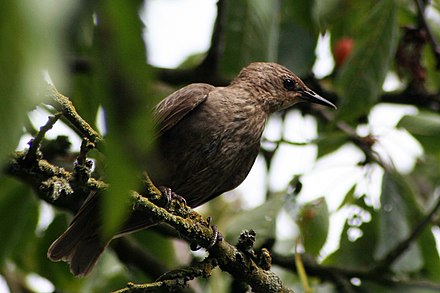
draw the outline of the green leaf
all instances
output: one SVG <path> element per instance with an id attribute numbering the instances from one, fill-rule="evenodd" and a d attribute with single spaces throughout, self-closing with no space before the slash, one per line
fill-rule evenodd
<path id="1" fill-rule="evenodd" d="M 306 203 L 301 209 L 297 223 L 300 229 L 304 247 L 306 252 L 311 254 L 317 256 L 325 243 L 327 238 L 329 226 L 329 212 L 327 204 L 325 198 L 321 197 L 309 203 Z"/>
<path id="2" fill-rule="evenodd" d="M 38 208 L 36 200 L 32 195 L 30 189 L 26 186 L 10 178 L 3 176 L 0 180 L 0 235 L 2 235 L 2 241 L 0 241 L 0 265 L 4 265 L 4 261 L 8 259 L 19 261 L 26 261 L 23 257 L 28 248 L 28 244 L 32 244 L 31 239 L 35 239 L 35 230 L 38 219 Z"/>
<path id="3" fill-rule="evenodd" d="M 379 211 L 379 234 L 377 246 L 374 254 L 376 259 L 382 259 L 386 254 L 397 246 L 401 242 L 409 236 L 412 226 L 409 220 L 413 216 L 412 211 L 408 208 L 408 204 L 414 204 L 413 200 L 414 196 L 410 188 L 406 187 L 397 173 L 385 173 L 382 184 L 381 203 L 381 208 Z M 407 250 L 392 266 L 395 271 L 404 272 L 409 272 L 418 271 L 423 265 L 423 260 L 419 246 L 416 244 L 410 246 Z"/>
<path id="4" fill-rule="evenodd" d="M 438 288 L 429 288 L 429 286 L 416 286 L 411 284 L 411 280 L 408 285 L 402 284 L 396 284 L 391 287 L 388 285 L 383 285 L 376 282 L 362 280 L 362 283 L 359 289 L 359 292 L 363 292 L 386 293 L 394 292 L 405 293 L 434 293 L 438 292 Z"/>
<path id="5" fill-rule="evenodd" d="M 311 12 L 313 5 L 313 1 L 303 0 L 299 1 L 282 1 L 280 28 L 278 55 L 278 62 L 293 70 L 297 75 L 302 76 L 310 73 L 316 58 L 315 53 L 315 49 L 318 37 L 318 30 L 311 16 Z"/>
<path id="6" fill-rule="evenodd" d="M 379 250 L 392 249 L 391 244 L 395 245 L 400 241 L 409 235 L 407 230 L 406 236 L 395 229 L 402 229 L 402 223 L 398 223 L 399 219 L 409 226 L 411 232 L 426 216 L 419 206 L 414 193 L 408 179 L 395 172 L 392 173 L 385 173 L 383 181 L 383 198 L 384 204 L 388 204 L 395 208 L 396 212 L 391 211 L 393 215 L 385 215 L 380 218 L 385 223 L 382 225 L 391 225 L 391 227 L 384 227 L 382 238 L 397 238 L 397 240 L 381 240 L 381 244 L 385 247 L 378 247 Z M 440 277 L 437 270 L 440 266 L 440 258 L 436 246 L 434 237 L 431 230 L 431 225 L 428 225 L 422 232 L 420 236 L 415 240 L 407 251 L 392 267 L 394 271 L 417 271 L 422 274 L 423 278 L 427 278 L 433 281 L 439 281 Z M 390 211 L 386 206 L 383 209 Z M 392 217 L 396 219 L 389 219 Z"/>
<path id="7" fill-rule="evenodd" d="M 336 81 L 338 90 L 341 96 L 341 101 L 338 105 L 339 109 L 337 118 L 351 121 L 367 113 L 377 100 L 379 94 L 380 94 L 385 77 L 395 53 L 398 36 L 398 25 L 396 15 L 397 6 L 394 0 L 385 0 L 376 2 L 372 10 L 365 10 L 363 28 L 354 38 L 354 50 L 347 61 L 343 65 Z"/>
<path id="8" fill-rule="evenodd" d="M 349 141 L 349 136 L 347 134 L 340 131 L 329 132 L 331 133 L 320 134 L 320 136 L 313 142 L 317 144 L 318 148 L 318 158 L 322 157 L 337 150 Z"/>
<path id="9" fill-rule="evenodd" d="M 2 120 L 0 124 L 0 132 L 2 136 L 0 146 L 0 164 L 4 163 L 8 155 L 13 152 L 18 143 L 20 137 L 23 133 L 23 126 L 27 118 L 27 113 L 42 100 L 42 94 L 45 84 L 43 80 L 43 70 L 47 70 L 51 73 L 56 74 L 62 79 L 64 73 L 59 70 L 62 64 L 58 59 L 60 51 L 58 45 L 60 35 L 58 33 L 61 27 L 60 18 L 52 14 L 56 8 L 59 15 L 65 15 L 66 9 L 52 3 L 48 6 L 49 1 L 1 1 L 0 6 L 3 16 L 0 20 L 0 35 L 2 40 L 0 47 L 0 61 L 2 73 L 0 80 L 0 116 Z"/>
<path id="10" fill-rule="evenodd" d="M 176 248 L 173 243 L 173 239 L 164 236 L 154 231 L 148 229 L 146 230 L 137 232 L 133 236 L 139 243 L 143 247 L 156 257 L 163 262 L 165 266 L 171 267 L 175 266 L 176 262 Z"/>
<path id="11" fill-rule="evenodd" d="M 119 227 L 128 211 L 128 198 L 129 190 L 137 190 L 139 185 L 139 176 L 145 168 L 145 159 L 153 140 L 153 127 L 151 111 L 155 100 L 151 95 L 150 87 L 151 83 L 151 69 L 146 64 L 145 45 L 142 39 L 142 33 L 143 25 L 138 17 L 139 1 L 111 1 L 100 3 L 97 13 L 100 17 L 96 32 L 95 53 L 94 57 L 96 61 L 96 91 L 95 95 L 103 98 L 102 102 L 106 113 L 108 133 L 106 137 L 107 178 L 110 186 L 103 203 L 103 211 L 104 233 L 112 234 Z"/>
<path id="12" fill-rule="evenodd" d="M 348 205 L 355 204 L 356 201 L 355 192 L 357 184 L 354 184 L 350 190 L 348 191 L 344 197 L 344 199 L 341 203 L 337 209 L 338 210 Z M 359 197 L 361 198 L 365 196 L 366 195 L 363 195 Z"/>
<path id="13" fill-rule="evenodd" d="M 226 238 L 232 242 L 236 242 L 239 234 L 244 230 L 248 230 L 253 229 L 256 233 L 256 248 L 268 239 L 275 238 L 276 228 L 276 221 L 278 214 L 284 203 L 284 196 L 278 195 L 274 195 L 274 196 L 257 208 L 247 211 L 240 212 L 235 216 L 230 219 L 230 224 L 227 229 Z"/>
<path id="14" fill-rule="evenodd" d="M 358 198 L 355 204 L 371 215 L 371 221 L 362 223 L 362 225 L 357 227 L 362 232 L 362 236 L 353 241 L 349 240 L 348 234 L 352 226 L 346 223 L 341 234 L 340 246 L 339 249 L 327 257 L 323 262 L 325 264 L 337 265 L 349 269 L 365 269 L 371 266 L 374 261 L 373 257 L 374 249 L 376 245 L 377 233 L 377 212 L 371 207 L 366 205 L 363 198 Z"/>
<path id="15" fill-rule="evenodd" d="M 427 152 L 436 153 L 436 154 L 440 152 L 440 115 L 435 113 L 429 112 L 420 112 L 416 115 L 407 115 L 403 117 L 399 122 L 397 126 L 406 129 L 410 133 L 422 144 L 424 148 Z"/>
<path id="16" fill-rule="evenodd" d="M 236 75 L 238 71 L 252 62 L 257 61 L 274 61 L 276 57 L 277 45 L 279 9 L 278 5 L 274 5 L 271 1 L 261 0 L 238 0 L 227 6 L 227 16 L 224 34 L 224 51 L 221 71 L 228 75 Z"/>

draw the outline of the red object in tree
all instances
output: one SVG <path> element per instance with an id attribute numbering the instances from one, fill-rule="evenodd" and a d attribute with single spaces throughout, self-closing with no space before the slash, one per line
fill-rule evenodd
<path id="1" fill-rule="evenodd" d="M 345 61 L 348 58 L 352 51 L 354 44 L 353 39 L 349 37 L 346 37 L 339 39 L 336 43 L 333 49 L 333 53 L 336 65 L 336 67 L 340 67 Z"/>

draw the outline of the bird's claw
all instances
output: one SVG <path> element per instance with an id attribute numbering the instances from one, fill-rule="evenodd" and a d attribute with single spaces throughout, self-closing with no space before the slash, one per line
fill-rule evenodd
<path id="1" fill-rule="evenodd" d="M 177 194 L 171 190 L 172 189 L 164 186 L 160 186 L 159 189 L 166 200 L 165 207 L 167 208 L 169 207 L 172 200 L 175 199 L 181 202 L 185 205 L 187 205 L 186 202 L 185 198 Z"/>
<path id="2" fill-rule="evenodd" d="M 216 243 L 223 240 L 223 237 L 218 230 L 218 229 L 215 225 L 211 226 L 212 217 L 208 217 L 207 220 L 208 225 L 210 225 L 210 226 L 213 231 L 214 236 L 209 244 L 206 248 L 208 250 L 213 247 Z M 193 251 L 197 251 L 198 250 L 202 247 L 196 243 L 191 243 L 190 245 L 190 249 Z"/>
<path id="3" fill-rule="evenodd" d="M 208 250 L 213 247 L 216 243 L 222 241 L 223 239 L 223 237 L 219 232 L 216 226 L 211 226 L 212 230 L 213 230 L 214 236 L 209 245 L 207 248 Z"/>

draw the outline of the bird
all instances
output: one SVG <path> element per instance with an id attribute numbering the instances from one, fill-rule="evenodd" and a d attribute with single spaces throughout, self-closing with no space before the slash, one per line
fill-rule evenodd
<path id="1" fill-rule="evenodd" d="M 266 122 L 272 113 L 283 110 L 303 101 L 319 104 L 336 109 L 334 104 L 322 97 L 306 86 L 304 82 L 290 70 L 280 64 L 269 62 L 253 62 L 242 69 L 238 75 L 227 86 L 219 87 L 204 83 L 196 83 L 190 84 L 174 92 L 160 102 L 154 109 L 153 114 L 157 136 L 158 151 L 154 161 L 159 166 L 151 169 L 145 166 L 155 186 L 163 186 L 184 199 L 188 206 L 195 208 L 240 185 L 248 175 L 260 151 L 260 142 Z M 153 221 L 143 215 L 132 216 L 117 235 L 108 239 L 103 239 L 99 232 L 101 224 L 99 217 L 99 195 L 93 192 L 84 203 L 65 232 L 49 247 L 48 256 L 53 261 L 63 260 L 69 262 L 71 271 L 76 276 L 85 276 L 92 270 L 99 257 L 112 238 L 155 225 Z"/>

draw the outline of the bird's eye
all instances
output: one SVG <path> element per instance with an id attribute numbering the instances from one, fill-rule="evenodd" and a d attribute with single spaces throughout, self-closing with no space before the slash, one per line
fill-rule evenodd
<path id="1" fill-rule="evenodd" d="M 295 90 L 297 86 L 296 82 L 292 79 L 290 78 L 286 78 L 283 83 L 284 87 L 289 91 L 293 91 Z"/>

